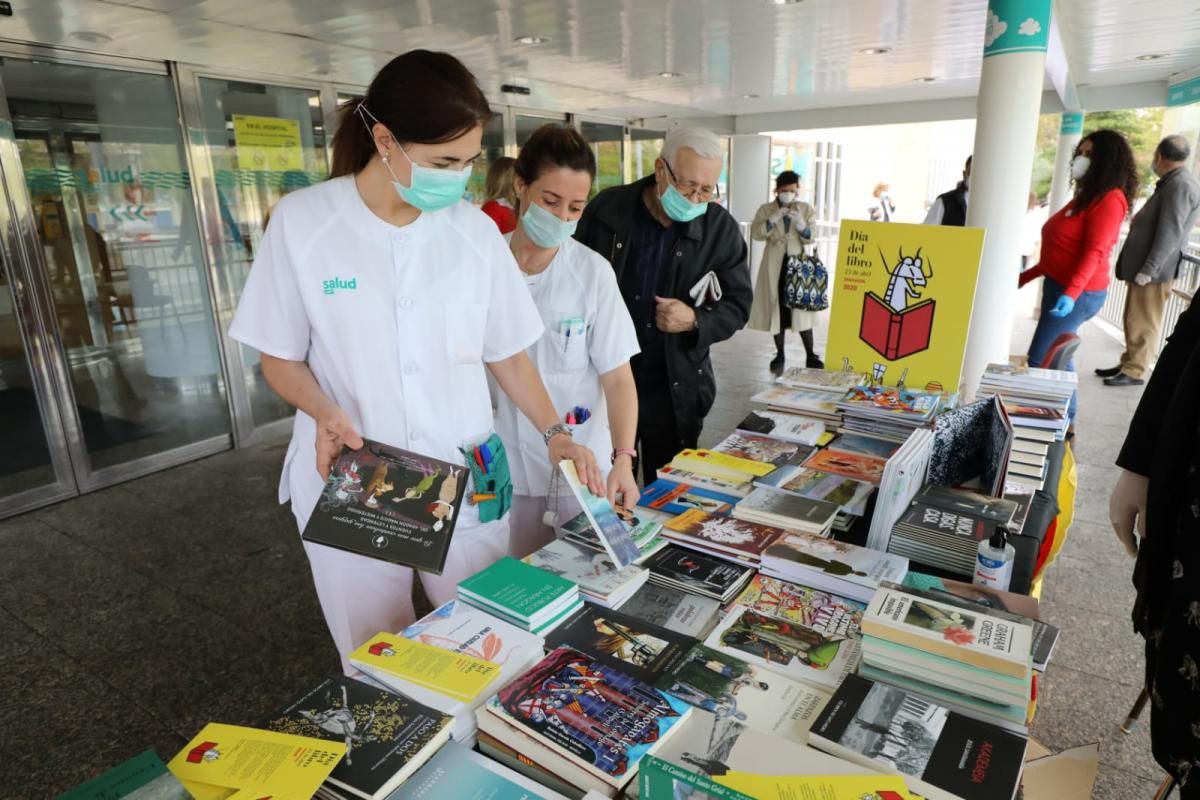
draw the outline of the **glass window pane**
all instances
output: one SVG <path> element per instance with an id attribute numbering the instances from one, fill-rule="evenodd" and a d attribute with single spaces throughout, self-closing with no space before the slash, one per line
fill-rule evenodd
<path id="1" fill-rule="evenodd" d="M 624 183 L 623 159 L 624 126 L 583 121 L 580 126 L 582 135 L 591 143 L 597 162 L 597 176 L 593 186 L 593 194 L 604 189 Z"/>
<path id="2" fill-rule="evenodd" d="M 548 115 L 544 116 L 534 115 L 525 115 L 517 113 L 515 118 L 516 142 L 518 149 L 524 145 L 535 130 L 548 123 L 566 124 L 566 117 Z"/>
<path id="3" fill-rule="evenodd" d="M 467 196 L 470 201 L 480 205 L 486 198 L 485 184 L 488 171 L 492 163 L 497 159 L 503 156 L 505 147 L 503 115 L 497 112 L 489 122 L 484 131 L 482 143 L 482 151 L 480 157 L 476 160 L 468 186 Z"/>
<path id="4" fill-rule="evenodd" d="M 631 130 L 631 156 L 632 178 L 636 180 L 652 173 L 654 169 L 654 163 L 661 151 L 664 141 L 663 132 L 636 128 Z"/>
<path id="5" fill-rule="evenodd" d="M 5 443 L 0 449 L 0 498 L 54 483 L 55 477 L 46 436 L 16 314 L 11 284 L 5 272 L 5 266 L 0 262 L 0 440 Z"/>
<path id="6" fill-rule="evenodd" d="M 175 93 L 167 76 L 6 59 L 3 78 L 42 249 L 48 285 L 73 387 L 73 401 L 93 469 L 99 469 L 230 432 L 209 291 L 179 129 Z"/>
<path id="7" fill-rule="evenodd" d="M 319 91 L 217 79 L 201 78 L 200 93 L 205 144 L 213 168 L 215 207 L 207 209 L 207 234 L 216 255 L 217 266 L 233 291 L 230 305 L 220 308 L 223 327 L 229 324 L 275 203 L 286 193 L 318 183 L 329 177 Z M 270 389 L 262 375 L 259 351 L 239 344 L 254 422 L 257 426 L 292 415 L 292 409 Z M 274 146 L 264 146 L 273 136 Z"/>

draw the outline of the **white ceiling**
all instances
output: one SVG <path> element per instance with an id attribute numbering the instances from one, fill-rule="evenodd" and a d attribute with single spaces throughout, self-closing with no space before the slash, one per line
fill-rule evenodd
<path id="1" fill-rule="evenodd" d="M 14 0 L 14 17 L 0 17 L 0 38 L 253 72 L 363 85 L 393 54 L 416 47 L 449 50 L 469 64 L 494 102 L 630 118 L 724 116 L 963 98 L 976 93 L 987 0 L 808 0 L 778 7 L 767 0 Z M 1081 87 L 1153 82 L 1200 64 L 1200 0 L 1056 0 L 1057 17 L 1074 82 Z M 527 97 L 501 96 L 499 86 L 506 82 L 527 84 L 533 92 Z M 519 45 L 513 40 L 520 35 L 548 36 L 546 45 Z M 1136 55 L 1165 53 L 1159 61 L 1137 61 Z M 862 54 L 865 48 L 891 48 L 883 55 Z M 659 77 L 662 71 L 679 72 L 679 77 Z M 97 32 L 112 39 L 96 42 Z"/>

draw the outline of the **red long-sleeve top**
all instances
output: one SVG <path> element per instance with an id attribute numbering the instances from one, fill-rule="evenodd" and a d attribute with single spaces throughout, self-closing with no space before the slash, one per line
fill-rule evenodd
<path id="1" fill-rule="evenodd" d="M 1128 211 L 1128 204 L 1122 190 L 1114 189 L 1103 195 L 1082 211 L 1076 212 L 1074 199 L 1048 219 L 1042 229 L 1041 255 L 1039 263 L 1021 275 L 1026 281 L 1039 276 L 1048 276 L 1065 287 L 1065 294 L 1076 300 L 1083 291 L 1099 291 L 1107 288 L 1110 281 L 1109 258 L 1119 236 L 1122 223 Z"/>

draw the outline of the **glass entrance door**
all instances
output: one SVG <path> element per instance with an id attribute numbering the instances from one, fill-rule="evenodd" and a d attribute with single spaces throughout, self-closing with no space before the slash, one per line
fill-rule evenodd
<path id="1" fill-rule="evenodd" d="M 595 122 L 584 119 L 579 121 L 580 132 L 590 144 L 595 155 L 597 164 L 597 175 L 593 185 L 593 194 L 611 187 L 621 185 L 625 182 L 624 171 L 624 140 L 625 132 L 623 126 L 614 124 Z"/>
<path id="2" fill-rule="evenodd" d="M 7 181 L 12 206 L 27 209 L 36 235 L 22 267 L 43 301 L 41 327 L 52 347 L 47 360 L 77 488 L 87 489 L 229 445 L 230 424 L 209 291 L 200 247 L 172 85 L 168 75 L 5 58 L 0 71 L 15 147 L 4 171 L 21 175 L 23 182 Z M 10 336 L 5 336 L 4 363 L 16 363 Z"/>

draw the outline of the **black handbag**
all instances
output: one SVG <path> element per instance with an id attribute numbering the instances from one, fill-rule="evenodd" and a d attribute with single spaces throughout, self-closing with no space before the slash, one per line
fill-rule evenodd
<path id="1" fill-rule="evenodd" d="M 828 272 L 814 248 L 812 252 L 799 255 L 789 255 L 784 262 L 784 302 L 789 308 L 807 311 L 821 311 L 829 308 L 828 293 Z"/>

